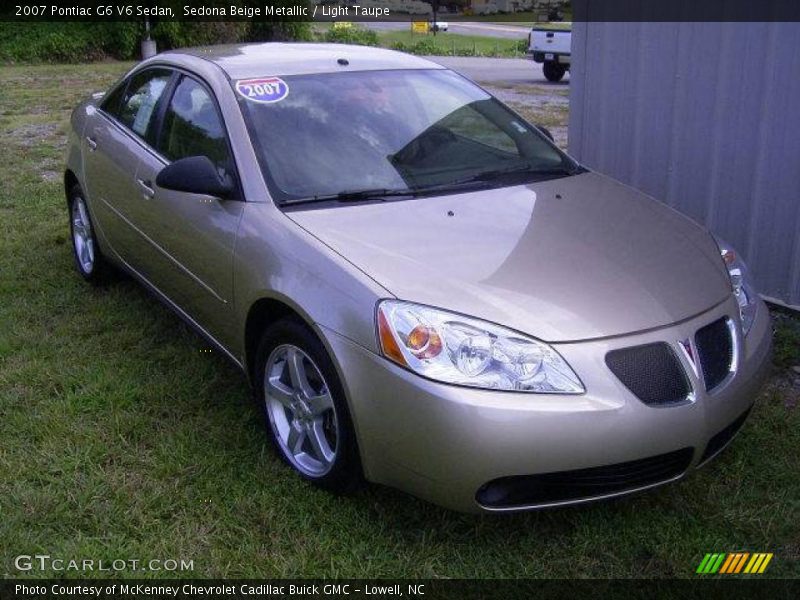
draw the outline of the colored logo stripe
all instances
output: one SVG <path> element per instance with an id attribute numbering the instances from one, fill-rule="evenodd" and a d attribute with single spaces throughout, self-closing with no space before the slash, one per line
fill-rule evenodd
<path id="1" fill-rule="evenodd" d="M 773 553 L 755 553 L 748 564 L 743 573 L 763 573 L 773 556 Z"/>
<path id="2" fill-rule="evenodd" d="M 716 553 L 712 554 L 706 554 L 703 560 L 697 570 L 697 573 L 704 574 L 712 574 L 717 573 L 726 555 L 723 553 Z"/>
<path id="3" fill-rule="evenodd" d="M 738 556 L 737 554 L 728 554 L 726 559 L 723 564 L 720 570 L 720 573 L 727 573 L 730 568 L 732 563 L 734 563 Z"/>
<path id="4" fill-rule="evenodd" d="M 706 554 L 695 572 L 699 574 L 737 574 L 741 573 L 752 574 L 760 574 L 764 572 L 767 566 L 773 557 L 772 553 L 751 553 L 710 553 Z"/>
<path id="5" fill-rule="evenodd" d="M 730 574 L 739 573 L 743 567 L 745 562 L 749 556 L 749 553 L 733 553 L 728 555 L 728 557 L 719 572 L 725 574 Z"/>

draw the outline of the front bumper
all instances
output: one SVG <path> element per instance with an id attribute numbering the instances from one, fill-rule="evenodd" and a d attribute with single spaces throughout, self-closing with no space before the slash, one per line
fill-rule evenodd
<path id="1" fill-rule="evenodd" d="M 677 479 L 711 458 L 736 432 L 729 427 L 750 409 L 770 367 L 771 335 L 768 311 L 762 302 L 748 337 L 742 341 L 734 299 L 680 324 L 644 333 L 590 341 L 553 345 L 581 378 L 587 391 L 582 395 L 540 395 L 472 389 L 432 382 L 405 370 L 330 330 L 322 331 L 340 371 L 351 409 L 367 479 L 391 486 L 452 509 L 469 512 L 527 509 L 582 502 L 633 492 Z M 621 464 L 661 455 L 672 455 L 683 450 L 686 463 L 656 482 L 554 502 L 539 502 L 497 506 L 478 502 L 486 497 L 486 484 L 500 478 L 523 478 L 537 474 L 579 471 L 607 465 L 629 468 Z M 658 407 L 644 404 L 610 372 L 603 359 L 610 350 L 663 341 L 675 347 L 694 389 L 694 399 L 683 404 Z M 736 372 L 719 388 L 707 394 L 685 356 L 677 351 L 679 341 L 692 337 L 698 329 L 724 316 L 733 318 L 739 338 Z M 727 430 L 730 436 L 717 435 Z"/>

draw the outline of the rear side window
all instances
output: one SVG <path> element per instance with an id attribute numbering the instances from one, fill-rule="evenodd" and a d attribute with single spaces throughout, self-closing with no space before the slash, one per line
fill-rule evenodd
<path id="1" fill-rule="evenodd" d="M 199 82 L 185 75 L 176 88 L 165 113 L 159 146 L 159 152 L 172 161 L 192 156 L 207 156 L 222 172 L 230 172 L 231 166 L 230 155 L 223 124 L 210 93 Z"/>
<path id="2" fill-rule="evenodd" d="M 119 111 L 121 102 L 127 88 L 127 81 L 124 81 L 114 89 L 110 93 L 106 95 L 101 104 L 101 108 L 107 113 L 115 117 L 119 117 Z"/>
<path id="3" fill-rule="evenodd" d="M 121 103 L 118 114 L 118 119 L 125 125 L 147 141 L 152 143 L 153 128 L 152 127 L 156 113 L 156 108 L 161 97 L 171 76 L 171 71 L 164 69 L 151 69 L 136 74 L 131 79 Z"/>

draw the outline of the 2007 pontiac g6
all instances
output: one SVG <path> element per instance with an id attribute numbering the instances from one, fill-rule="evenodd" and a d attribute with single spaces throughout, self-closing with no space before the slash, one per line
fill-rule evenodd
<path id="1" fill-rule="evenodd" d="M 341 45 L 263 44 L 193 49 L 162 54 L 139 64 L 108 92 L 81 103 L 72 117 L 65 181 L 76 267 L 86 280 L 100 281 L 112 265 L 131 274 L 248 374 L 278 454 L 305 479 L 330 490 L 347 490 L 363 479 L 393 486 L 447 507 L 465 511 L 504 511 L 545 507 L 608 498 L 675 481 L 710 460 L 730 442 L 747 417 L 770 361 L 771 335 L 768 312 L 736 251 L 700 226 L 642 193 L 583 167 L 556 147 L 546 129 L 530 124 L 469 80 L 432 62 L 391 51 Z"/>

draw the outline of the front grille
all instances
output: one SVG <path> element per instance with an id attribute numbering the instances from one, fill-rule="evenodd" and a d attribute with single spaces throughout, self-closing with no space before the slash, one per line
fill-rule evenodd
<path id="1" fill-rule="evenodd" d="M 733 344 L 727 318 L 722 318 L 698 330 L 695 336 L 695 343 L 698 350 L 699 360 L 703 373 L 706 390 L 710 392 L 720 385 L 729 375 L 733 359 Z"/>
<path id="2" fill-rule="evenodd" d="M 691 392 L 690 383 L 677 357 L 671 347 L 667 343 L 660 342 L 610 351 L 605 358 L 606 364 L 622 383 L 646 405 L 666 405 L 685 401 Z"/>
<path id="3" fill-rule="evenodd" d="M 732 439 L 743 425 L 747 418 L 752 407 L 749 407 L 746 411 L 730 424 L 716 434 L 709 440 L 700 462 L 702 463 L 710 459 L 726 446 Z"/>
<path id="4" fill-rule="evenodd" d="M 628 462 L 576 470 L 534 475 L 505 477 L 493 480 L 481 487 L 476 495 L 477 502 L 484 507 L 498 509 L 541 505 L 582 500 L 624 493 L 671 480 L 685 472 L 692 460 L 693 448 L 684 448 L 676 451 Z"/>

